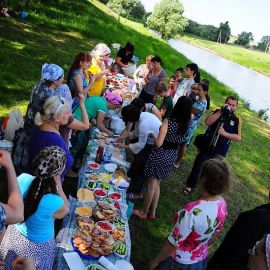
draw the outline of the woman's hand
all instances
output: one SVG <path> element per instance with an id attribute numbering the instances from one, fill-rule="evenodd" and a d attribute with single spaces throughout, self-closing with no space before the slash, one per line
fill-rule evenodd
<path id="1" fill-rule="evenodd" d="M 16 270 L 36 270 L 36 268 L 32 260 L 28 258 L 24 257 L 17 257 L 13 263 L 12 264 L 13 269 Z"/>
<path id="2" fill-rule="evenodd" d="M 84 103 L 85 99 L 85 97 L 83 93 L 78 93 L 78 97 L 80 105 L 82 103 Z"/>
<path id="3" fill-rule="evenodd" d="M 0 150 L 0 165 L 1 165 L 5 168 L 7 169 L 12 168 L 13 164 L 11 158 L 10 153 L 6 151 L 2 150 Z"/>
<path id="4" fill-rule="evenodd" d="M 128 145 L 123 144 L 119 142 L 115 142 L 114 145 L 114 146 L 118 148 L 122 148 L 127 149 L 128 147 Z"/>

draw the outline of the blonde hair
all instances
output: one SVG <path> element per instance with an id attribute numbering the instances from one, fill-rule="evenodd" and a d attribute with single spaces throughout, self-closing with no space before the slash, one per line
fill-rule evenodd
<path id="1" fill-rule="evenodd" d="M 34 121 L 36 126 L 40 126 L 46 122 L 50 121 L 54 119 L 56 115 L 63 115 L 66 111 L 67 107 L 69 107 L 69 105 L 67 101 L 63 98 L 59 96 L 55 96 L 47 98 L 44 104 L 41 112 L 37 112 L 35 116 Z"/>
<path id="2" fill-rule="evenodd" d="M 149 58 L 150 62 L 154 56 L 153 55 L 148 55 L 146 58 L 146 62 Z"/>
<path id="3" fill-rule="evenodd" d="M 112 53 L 111 52 L 111 51 L 107 45 L 103 43 L 99 43 L 99 45 L 98 43 L 92 51 L 91 50 L 91 55 L 95 57 L 96 57 L 97 53 L 102 53 L 103 55 L 108 54 Z"/>

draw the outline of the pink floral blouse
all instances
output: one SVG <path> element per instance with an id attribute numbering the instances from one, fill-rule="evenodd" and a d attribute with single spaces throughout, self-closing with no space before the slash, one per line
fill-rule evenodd
<path id="1" fill-rule="evenodd" d="M 220 196 L 217 201 L 213 201 L 199 200 L 186 204 L 183 210 L 178 211 L 175 217 L 175 225 L 171 233 L 168 238 L 169 242 L 177 247 L 177 251 L 173 256 L 175 261 L 184 264 L 193 264 L 205 259 L 208 254 L 208 242 L 215 232 L 219 232 L 222 228 L 227 214 L 227 206 L 225 200 Z"/>

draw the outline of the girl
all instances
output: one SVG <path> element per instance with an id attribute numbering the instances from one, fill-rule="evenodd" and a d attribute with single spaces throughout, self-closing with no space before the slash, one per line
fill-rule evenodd
<path id="1" fill-rule="evenodd" d="M 8 226 L 7 230 L 2 241 L 0 249 L 0 257 L 5 260 L 5 270 L 11 270 L 13 261 L 19 256 L 23 256 L 33 260 L 37 270 L 51 270 L 52 268 L 55 252 L 54 227 L 54 218 L 61 219 L 69 212 L 69 203 L 63 191 L 60 176 L 64 168 L 66 161 L 66 156 L 64 150 L 56 146 L 43 148 L 32 162 L 34 176 L 27 174 L 23 174 L 18 177 L 18 181 L 24 200 L 24 222 L 14 225 Z"/>
<path id="2" fill-rule="evenodd" d="M 147 218 L 148 209 L 150 210 L 149 215 L 150 219 L 154 219 L 160 193 L 160 180 L 168 177 L 172 171 L 174 162 L 177 157 L 179 143 L 183 140 L 184 136 L 187 132 L 191 117 L 192 102 L 189 98 L 182 96 L 177 102 L 169 118 L 165 118 L 160 128 L 159 135 L 157 139 L 153 134 L 156 148 L 154 148 L 146 162 L 144 173 L 146 178 L 148 178 L 148 187 L 144 195 L 144 202 L 142 210 L 134 210 L 133 214 L 143 219 Z"/>
<path id="3" fill-rule="evenodd" d="M 215 237 L 222 229 L 227 213 L 227 208 L 225 200 L 220 196 L 229 189 L 231 174 L 230 169 L 224 158 L 218 159 L 210 159 L 204 163 L 199 179 L 202 187 L 202 193 L 199 200 L 186 204 L 183 209 L 178 212 L 175 217 L 175 226 L 165 242 L 161 250 L 155 258 L 150 263 L 150 270 L 158 269 L 167 270 L 171 269 L 174 270 L 204 270 L 206 266 L 208 251 L 208 247 L 213 241 Z"/>

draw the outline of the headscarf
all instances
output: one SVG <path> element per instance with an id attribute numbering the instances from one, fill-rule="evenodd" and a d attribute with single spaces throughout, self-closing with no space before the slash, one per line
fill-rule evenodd
<path id="1" fill-rule="evenodd" d="M 117 93 L 114 93 L 109 91 L 104 94 L 106 95 L 104 95 L 107 101 L 110 102 L 115 105 L 120 105 L 122 104 L 122 100 L 121 96 Z"/>
<path id="2" fill-rule="evenodd" d="M 41 79 L 44 80 L 50 81 L 54 81 L 58 79 L 64 74 L 64 70 L 59 66 L 55 64 L 48 64 L 46 63 L 42 65 L 42 72 Z"/>
<path id="3" fill-rule="evenodd" d="M 107 55 L 105 54 L 110 54 L 111 52 L 111 51 L 107 45 L 103 43 L 100 43 L 96 45 L 92 52 L 93 53 L 96 51 L 100 51 L 102 54 Z"/>
<path id="4" fill-rule="evenodd" d="M 50 178 L 55 176 L 59 176 L 62 172 L 66 162 L 66 156 L 65 151 L 61 148 L 57 146 L 51 146 L 45 148 L 41 150 L 37 156 L 34 159 L 32 163 L 33 173 L 33 175 L 42 179 Z"/>
<path id="5" fill-rule="evenodd" d="M 265 245 L 266 260 L 267 262 L 267 268 L 270 269 L 270 234 L 268 234 L 266 238 Z"/>

